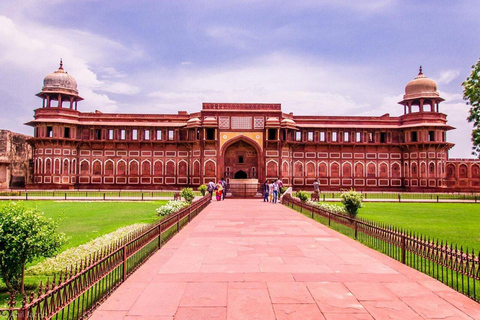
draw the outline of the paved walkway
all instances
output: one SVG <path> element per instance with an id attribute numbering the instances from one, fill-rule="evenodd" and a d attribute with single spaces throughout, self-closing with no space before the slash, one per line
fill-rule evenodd
<path id="1" fill-rule="evenodd" d="M 256 200 L 228 200 L 221 202 L 215 201 L 120 286 L 105 303 L 96 310 L 91 319 L 139 319 L 154 320 L 237 319 L 241 320 L 332 319 L 480 319 L 480 305 L 435 280 L 327 228 L 279 204 L 275 205 Z"/>

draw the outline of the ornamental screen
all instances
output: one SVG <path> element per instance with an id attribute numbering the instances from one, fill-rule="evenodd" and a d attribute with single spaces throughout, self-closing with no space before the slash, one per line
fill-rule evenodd
<path id="1" fill-rule="evenodd" d="M 231 117 L 231 128 L 234 129 L 242 129 L 240 130 L 252 129 L 252 117 Z"/>

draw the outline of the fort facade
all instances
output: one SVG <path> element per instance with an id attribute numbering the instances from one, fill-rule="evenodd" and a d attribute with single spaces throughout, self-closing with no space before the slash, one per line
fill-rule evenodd
<path id="1" fill-rule="evenodd" d="M 75 79 L 66 73 L 61 63 L 60 68 L 45 78 L 42 91 L 36 95 L 42 99 L 42 106 L 35 110 L 34 120 L 26 123 L 34 128 L 34 135 L 29 141 L 33 148 L 33 178 L 29 188 L 164 189 L 201 185 L 223 177 L 231 184 L 236 179 L 256 179 L 260 182 L 277 178 L 296 189 L 308 189 L 317 178 L 322 190 L 335 190 L 352 187 L 358 190 L 413 191 L 423 190 L 438 191 L 461 191 L 480 190 L 480 160 L 448 159 L 448 152 L 454 145 L 447 141 L 447 132 L 453 128 L 447 124 L 447 115 L 440 112 L 440 103 L 444 100 L 439 95 L 435 81 L 424 76 L 421 68 L 417 77 L 406 85 L 404 98 L 399 103 L 404 115 L 398 116 L 314 116 L 285 113 L 279 104 L 237 103 L 203 103 L 201 110 L 193 113 L 180 111 L 176 114 L 120 114 L 96 112 L 81 112 L 78 107 L 80 100 Z"/>

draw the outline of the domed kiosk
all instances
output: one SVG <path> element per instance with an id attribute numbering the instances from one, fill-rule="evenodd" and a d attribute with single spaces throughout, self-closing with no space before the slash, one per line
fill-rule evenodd
<path id="1" fill-rule="evenodd" d="M 57 107 L 62 108 L 64 100 L 69 102 L 69 108 L 77 110 L 77 102 L 83 100 L 78 94 L 77 83 L 73 76 L 72 76 L 65 71 L 63 67 L 63 62 L 61 59 L 59 69 L 54 72 L 49 74 L 44 78 L 42 91 L 36 95 L 43 99 L 43 107 Z M 52 101 L 57 101 L 58 105 L 52 105 Z"/>
<path id="2" fill-rule="evenodd" d="M 435 81 L 425 76 L 423 73 L 422 67 L 420 66 L 418 75 L 405 86 L 405 94 L 399 104 L 404 105 L 404 114 L 415 112 L 439 112 L 439 103 L 445 100 L 439 96 L 437 89 L 437 85 Z M 429 106 L 431 110 L 426 110 L 424 106 Z"/>

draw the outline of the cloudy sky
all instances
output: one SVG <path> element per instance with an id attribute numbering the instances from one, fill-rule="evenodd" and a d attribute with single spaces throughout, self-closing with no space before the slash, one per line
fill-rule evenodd
<path id="1" fill-rule="evenodd" d="M 65 69 L 77 79 L 81 96 L 86 99 L 79 104 L 80 111 L 93 111 L 129 113 L 175 113 L 179 110 L 199 111 L 203 102 L 262 102 L 281 103 L 284 112 L 314 115 L 401 115 L 404 109 L 396 103 L 401 100 L 406 83 L 417 75 L 419 65 L 423 66 L 424 74 L 437 82 L 442 97 L 447 100 L 441 104 L 441 111 L 447 114 L 449 123 L 457 129 L 448 133 L 448 140 L 457 144 L 450 152 L 451 157 L 471 157 L 470 125 L 466 120 L 468 108 L 462 99 L 462 83 L 471 71 L 471 67 L 480 56 L 480 24 L 477 1 L 330 0 L 260 1 L 249 0 L 175 1 L 120 0 L 110 1 L 80 0 L 1 0 L 0 8 L 0 128 L 31 134 L 33 129 L 22 125 L 33 117 L 33 110 L 41 106 L 41 100 L 35 96 L 41 89 L 44 76 L 57 69 L 59 60 L 63 58 Z"/>

